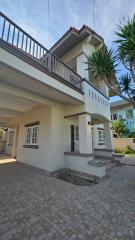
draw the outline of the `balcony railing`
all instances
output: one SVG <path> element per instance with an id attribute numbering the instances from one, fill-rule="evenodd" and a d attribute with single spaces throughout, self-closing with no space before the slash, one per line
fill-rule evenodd
<path id="1" fill-rule="evenodd" d="M 43 66 L 50 72 L 69 82 L 70 83 L 80 90 L 82 90 L 82 79 L 80 75 L 79 75 L 62 62 L 61 60 L 48 50 L 41 44 L 32 37 L 12 21 L 1 12 L 0 13 L 0 40 L 4 41 L 14 47 L 39 63 Z"/>

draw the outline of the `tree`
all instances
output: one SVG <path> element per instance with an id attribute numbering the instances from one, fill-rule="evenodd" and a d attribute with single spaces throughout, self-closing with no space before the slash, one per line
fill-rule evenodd
<path id="1" fill-rule="evenodd" d="M 113 131 L 116 133 L 117 137 L 121 137 L 126 136 L 129 132 L 128 128 L 127 127 L 124 122 L 125 121 L 123 121 L 119 119 L 118 120 L 114 120 L 112 123 Z"/>
<path id="2" fill-rule="evenodd" d="M 117 31 L 116 29 L 115 33 L 118 38 L 115 42 L 118 46 L 118 50 L 119 58 L 120 59 L 127 70 L 131 72 L 132 78 L 135 84 L 135 14 L 133 18 L 133 19 L 129 20 L 131 19 L 125 20 L 124 18 L 122 23 L 122 20 L 118 26 L 117 27 Z"/>
<path id="3" fill-rule="evenodd" d="M 115 42 L 117 50 L 115 51 L 114 52 L 111 48 L 110 50 L 104 45 L 95 51 L 90 55 L 88 56 L 87 61 L 88 69 L 90 73 L 93 78 L 97 78 L 99 82 L 101 78 L 103 80 L 104 80 L 109 89 L 116 95 L 120 96 L 121 97 L 134 105 L 135 105 L 135 15 L 132 20 L 127 19 L 129 20 L 120 23 L 117 27 L 117 31 L 115 33 L 118 38 Z M 120 62 L 123 64 L 127 72 L 128 73 L 123 75 L 118 79 L 116 79 L 117 68 Z"/>

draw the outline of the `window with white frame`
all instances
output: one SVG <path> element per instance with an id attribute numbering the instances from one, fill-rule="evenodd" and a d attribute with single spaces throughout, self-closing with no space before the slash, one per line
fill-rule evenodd
<path id="1" fill-rule="evenodd" d="M 13 145 L 14 132 L 9 132 L 9 138 L 8 145 Z"/>
<path id="2" fill-rule="evenodd" d="M 105 138 L 104 131 L 105 130 L 101 129 L 99 130 L 98 131 L 98 140 L 99 144 L 104 144 L 105 142 Z"/>
<path id="3" fill-rule="evenodd" d="M 35 125 L 29 126 L 26 126 L 26 135 L 25 144 L 28 145 L 38 145 L 38 141 L 39 129 L 39 124 Z"/>
<path id="4" fill-rule="evenodd" d="M 79 141 L 79 126 L 74 126 L 74 139 L 77 141 Z"/>

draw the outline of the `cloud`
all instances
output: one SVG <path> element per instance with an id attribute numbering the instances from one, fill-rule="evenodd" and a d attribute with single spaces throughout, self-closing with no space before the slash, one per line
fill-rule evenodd
<path id="1" fill-rule="evenodd" d="M 28 1 L 22 0 L 24 1 L 11 0 L 13 1 L 7 0 L 1 0 L 1 4 L 3 12 L 10 18 L 18 25 L 27 32 L 34 38 L 44 45 L 45 47 L 50 48 L 55 41 L 55 39 L 51 33 L 48 29 L 48 21 L 45 20 L 49 17 L 47 17 L 45 19 L 42 9 L 40 9 L 39 10 L 38 5 L 32 8 L 32 1 L 29 1 L 29 5 L 28 6 Z M 45 16 L 47 16 L 48 15 L 46 13 Z M 35 10 L 36 8 L 37 12 Z"/>
<path id="2" fill-rule="evenodd" d="M 49 29 L 48 2 L 47 0 L 20 0 L 22 1 L 14 0 L 0 0 L 2 10 L 11 18 L 17 22 L 17 23 L 45 46 L 49 48 L 53 44 L 68 30 L 70 26 L 74 26 L 80 28 L 84 24 L 93 27 L 93 0 L 50 0 L 50 32 Z M 112 42 L 114 38 L 114 32 L 116 25 L 122 17 L 132 17 L 134 13 L 135 7 L 135 1 L 133 0 L 99 0 L 95 0 L 96 11 L 95 22 L 95 29 L 99 34 L 103 36 L 108 46 L 111 46 Z"/>

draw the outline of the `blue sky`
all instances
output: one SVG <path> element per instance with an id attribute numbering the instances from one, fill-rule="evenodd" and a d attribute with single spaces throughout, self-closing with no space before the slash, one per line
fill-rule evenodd
<path id="1" fill-rule="evenodd" d="M 93 28 L 93 0 L 50 0 L 50 28 L 49 25 L 48 4 L 48 0 L 0 0 L 0 10 L 13 20 L 25 30 L 28 32 L 39 41 L 46 47 L 49 48 L 72 26 L 79 28 L 84 24 L 85 24 Z M 132 17 L 135 12 L 135 0 L 95 0 L 95 25 L 94 30 L 103 36 L 107 45 L 110 47 L 112 46 L 112 42 L 114 39 L 114 31 L 118 22 L 124 17 Z"/>

